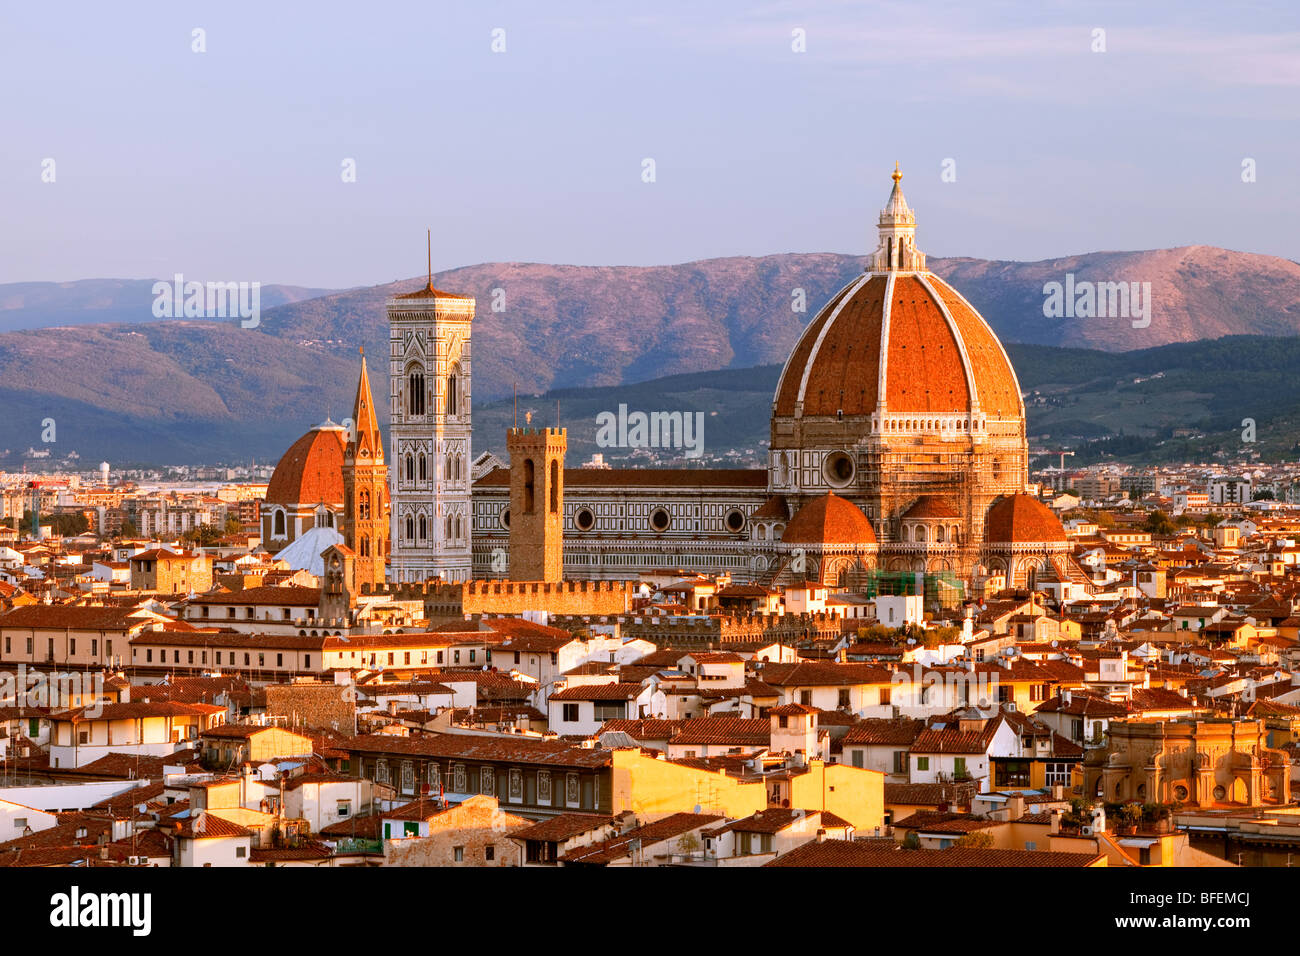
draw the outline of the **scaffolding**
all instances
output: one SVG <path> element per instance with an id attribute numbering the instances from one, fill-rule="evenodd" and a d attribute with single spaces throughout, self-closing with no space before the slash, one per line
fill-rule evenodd
<path id="1" fill-rule="evenodd" d="M 859 572 L 862 591 L 870 598 L 885 595 L 923 595 L 926 608 L 958 608 L 966 598 L 966 585 L 953 571 L 927 572 L 876 569 Z"/>

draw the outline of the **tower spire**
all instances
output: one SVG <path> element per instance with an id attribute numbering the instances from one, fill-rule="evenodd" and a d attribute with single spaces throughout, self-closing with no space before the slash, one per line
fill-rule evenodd
<path id="1" fill-rule="evenodd" d="M 361 368 L 352 415 L 354 431 L 345 453 L 346 458 L 355 458 L 364 451 L 366 456 L 375 461 L 383 462 L 383 445 L 377 417 L 374 410 L 372 393 L 368 377 L 368 370 L 362 346 L 361 351 Z"/>
<path id="2" fill-rule="evenodd" d="M 432 283 L 431 252 L 431 227 L 427 231 L 427 245 L 428 267 L 428 290 L 432 291 L 434 287 Z"/>

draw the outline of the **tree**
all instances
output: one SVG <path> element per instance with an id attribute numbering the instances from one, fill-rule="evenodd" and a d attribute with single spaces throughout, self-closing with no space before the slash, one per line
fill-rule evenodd
<path id="1" fill-rule="evenodd" d="M 132 520 L 128 519 L 122 523 L 119 533 L 119 537 L 126 538 L 138 537 L 139 531 L 135 523 Z"/>
<path id="2" fill-rule="evenodd" d="M 994 843 L 993 836 L 986 831 L 974 831 L 964 835 L 955 842 L 953 846 L 964 848 L 987 849 L 992 847 Z"/>
<path id="3" fill-rule="evenodd" d="M 1154 534 L 1167 535 L 1176 532 L 1176 526 L 1162 510 L 1157 509 L 1150 513 L 1147 518 L 1144 527 L 1148 531 Z"/>
<path id="4" fill-rule="evenodd" d="M 236 514 L 231 513 L 227 515 L 224 525 L 224 532 L 229 535 L 241 533 L 243 525 Z"/>
<path id="5" fill-rule="evenodd" d="M 222 532 L 213 525 L 199 525 L 182 534 L 182 540 L 201 546 L 211 546 L 217 544 L 222 536 Z"/>
<path id="6" fill-rule="evenodd" d="M 896 631 L 878 623 L 864 628 L 858 628 L 858 639 L 865 643 L 896 643 Z"/>

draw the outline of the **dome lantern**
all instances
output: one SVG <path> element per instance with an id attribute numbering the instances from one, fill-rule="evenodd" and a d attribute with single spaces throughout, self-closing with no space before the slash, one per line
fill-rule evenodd
<path id="1" fill-rule="evenodd" d="M 915 248 L 915 216 L 906 201 L 901 188 L 902 175 L 897 162 L 892 177 L 894 185 L 886 205 L 881 211 L 878 223 L 879 240 L 869 272 L 891 272 L 895 271 L 922 272 L 926 269 L 925 254 Z"/>

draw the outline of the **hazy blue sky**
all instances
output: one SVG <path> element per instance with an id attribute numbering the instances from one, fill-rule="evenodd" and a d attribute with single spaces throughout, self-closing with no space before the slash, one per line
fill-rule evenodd
<path id="1" fill-rule="evenodd" d="M 0 281 L 171 275 L 336 287 L 383 282 L 423 272 L 425 227 L 432 226 L 434 269 L 492 260 L 648 265 L 735 254 L 869 250 L 895 158 L 919 220 L 918 245 L 929 254 L 1034 259 L 1098 250 L 1205 244 L 1299 258 L 1300 7 L 1293 3 L 920 3 L 571 2 L 173 3 L 3 4 L 0 26 Z M 1257 160 L 1257 183 L 1240 181 L 1245 157 Z M 341 182 L 343 159 L 356 159 L 357 182 Z M 506 53 L 491 52 L 493 28 L 505 29 Z M 1105 29 L 1106 53 L 1091 52 L 1093 28 Z M 190 50 L 195 27 L 206 30 L 206 53 Z M 657 182 L 640 180 L 645 157 L 655 159 Z M 956 160 L 956 182 L 940 181 L 944 159 Z M 55 159 L 56 182 L 40 181 L 45 158 Z M 794 29 L 806 30 L 806 53 L 792 52 Z"/>

